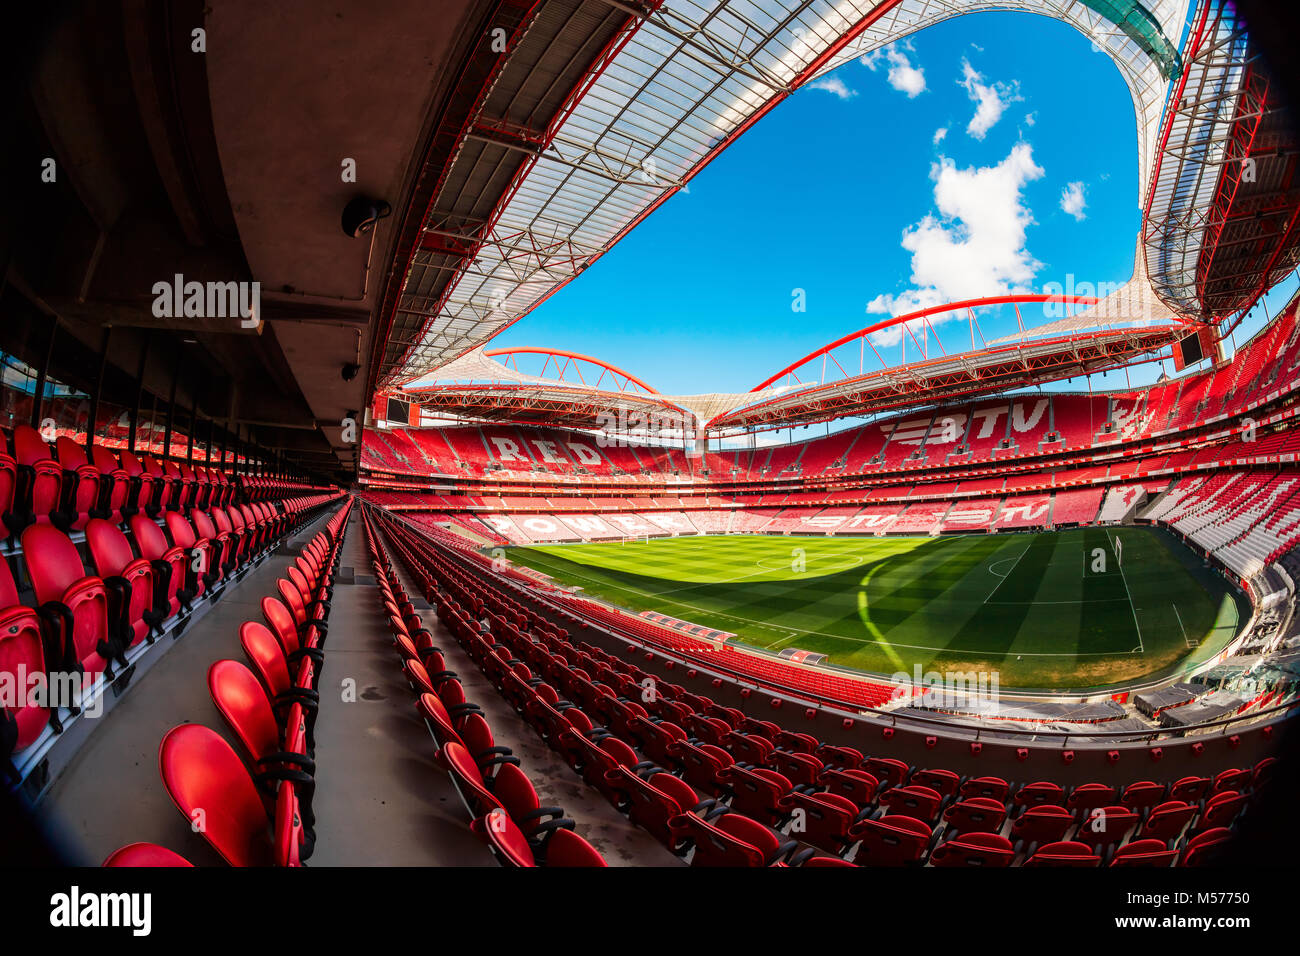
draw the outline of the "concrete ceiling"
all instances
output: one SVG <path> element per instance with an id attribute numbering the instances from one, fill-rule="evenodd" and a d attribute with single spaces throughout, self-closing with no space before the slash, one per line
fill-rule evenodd
<path id="1" fill-rule="evenodd" d="M 8 294 L 19 294 L 87 345 L 98 348 L 105 325 L 113 325 L 112 363 L 133 366 L 149 329 L 148 388 L 166 397 L 176 373 L 178 404 L 194 399 L 204 416 L 283 456 L 302 470 L 339 477 L 354 466 L 356 447 L 340 441 L 341 419 L 364 408 L 371 320 L 393 259 L 391 218 L 363 239 L 345 236 L 339 220 L 345 203 L 363 193 L 403 209 L 413 191 L 424 147 L 442 112 L 468 43 L 480 26 L 487 4 L 474 0 L 293 0 L 273 4 L 251 0 L 124 0 L 31 12 L 32 22 L 11 30 L 11 68 L 19 73 L 5 163 L 17 187 L 0 220 Z M 259 281 L 265 324 L 253 331 L 225 318 L 160 319 L 153 314 L 153 285 L 176 274 L 198 281 Z M 57 182 L 38 185 L 39 164 L 49 156 L 57 162 Z M 344 160 L 355 161 L 355 182 L 344 181 Z M 362 365 L 348 381 L 341 372 L 348 362 Z M 203 30 L 203 51 L 195 51 L 195 30 Z"/>

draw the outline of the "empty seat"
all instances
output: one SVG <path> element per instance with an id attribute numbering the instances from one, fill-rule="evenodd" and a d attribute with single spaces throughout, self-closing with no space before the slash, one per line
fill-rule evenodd
<path id="1" fill-rule="evenodd" d="M 127 479 L 128 485 L 122 512 L 123 517 L 130 518 L 137 514 L 144 513 L 155 518 L 160 510 L 156 495 L 154 476 L 145 470 L 139 459 L 131 452 L 124 449 L 119 454 L 121 468 Z"/>
<path id="2" fill-rule="evenodd" d="M 1196 834 L 1188 841 L 1178 864 L 1185 867 L 1193 867 L 1213 865 L 1221 860 L 1231 838 L 1231 831 L 1225 827 L 1219 827 Z"/>
<path id="3" fill-rule="evenodd" d="M 159 763 L 163 783 L 170 797 L 190 825 L 232 866 L 298 865 L 301 852 L 302 830 L 293 783 L 285 782 L 278 791 L 273 814 L 269 814 L 256 785 L 234 750 L 217 733 L 199 724 L 184 724 L 170 730 L 160 744 Z"/>
<path id="4" fill-rule="evenodd" d="M 127 516 L 124 512 L 131 489 L 130 477 L 121 466 L 111 450 L 99 444 L 92 446 L 91 463 L 98 473 L 98 498 L 92 514 L 120 525 Z"/>
<path id="5" fill-rule="evenodd" d="M 314 726 L 320 695 L 311 687 L 312 673 L 310 660 L 304 660 L 299 667 L 295 678 L 291 676 L 283 651 L 274 635 L 264 626 L 256 622 L 246 622 L 241 625 L 239 632 L 242 647 L 268 695 L 279 725 L 284 729 L 300 709 L 304 716 L 308 751 L 314 748 Z"/>
<path id="6" fill-rule="evenodd" d="M 879 804 L 890 814 L 910 816 L 931 823 L 935 818 L 943 801 L 939 793 L 928 787 L 908 785 L 909 786 L 897 786 L 885 791 L 878 799 Z"/>
<path id="7" fill-rule="evenodd" d="M 1074 822 L 1073 815 L 1063 807 L 1049 804 L 1028 807 L 1013 823 L 1010 836 L 1013 840 L 1030 844 L 1043 844 L 1061 841 Z"/>
<path id="8" fill-rule="evenodd" d="M 247 751 L 254 780 L 268 795 L 273 795 L 280 782 L 288 780 L 296 784 L 302 813 L 305 838 L 311 842 L 314 822 L 311 805 L 315 789 L 315 764 L 307 752 L 306 718 L 301 704 L 295 704 L 283 725 L 278 722 L 264 687 L 252 671 L 238 661 L 223 660 L 212 663 L 207 675 L 208 687 L 214 703 Z"/>
<path id="9" fill-rule="evenodd" d="M 165 517 L 167 532 L 173 545 L 182 549 L 186 554 L 185 575 L 185 587 L 197 597 L 207 592 L 221 578 L 221 570 L 211 541 L 198 535 L 183 514 L 178 511 L 168 511 Z"/>
<path id="10" fill-rule="evenodd" d="M 1137 835 L 1138 839 L 1155 839 L 1166 843 L 1179 837 L 1195 815 L 1197 809 L 1194 805 L 1181 801 L 1167 801 L 1152 808 Z"/>
<path id="11" fill-rule="evenodd" d="M 866 819 L 856 822 L 850 831 L 852 837 L 861 841 L 853 858 L 856 863 L 867 866 L 900 866 L 919 862 L 927 851 L 933 833 L 927 823 L 910 816 L 886 815 L 876 819 Z"/>
<path id="12" fill-rule="evenodd" d="M 88 461 L 83 445 L 65 435 L 57 437 L 56 444 L 59 464 L 63 473 L 59 507 L 56 515 L 51 515 L 56 524 L 66 530 L 82 530 L 98 506 L 100 493 L 100 469 Z"/>
<path id="13" fill-rule="evenodd" d="M 117 526 L 106 519 L 94 518 L 86 526 L 87 542 L 96 571 L 109 591 L 110 601 L 109 609 L 117 640 L 122 646 L 131 646 L 150 636 L 152 631 L 161 632 L 166 606 L 154 604 L 165 596 L 155 587 L 153 566 L 147 559 L 134 557 L 128 539 Z"/>
<path id="14" fill-rule="evenodd" d="M 648 831 L 666 846 L 674 847 L 675 839 L 669 823 L 678 815 L 689 812 L 701 813 L 717 806 L 714 799 L 702 799 L 686 781 L 667 773 L 650 768 L 640 774 L 621 765 L 610 772 L 610 781 L 621 793 L 623 807 L 632 821 Z"/>
<path id="15" fill-rule="evenodd" d="M 101 578 L 86 575 L 76 547 L 63 532 L 49 524 L 32 524 L 21 534 L 24 557 L 40 613 L 53 636 L 53 646 L 60 659 L 46 661 L 52 670 L 82 671 L 91 680 L 103 672 L 112 679 L 111 661 L 116 658 L 124 663 L 123 650 L 110 629 L 108 592 Z"/>
<path id="16" fill-rule="evenodd" d="M 530 844 L 539 849 L 544 847 L 553 833 L 560 829 L 573 829 L 574 821 L 564 817 L 562 808 L 541 806 L 536 792 L 528 778 L 514 764 L 504 763 L 493 778 L 484 777 L 472 755 L 462 744 L 451 742 L 442 747 L 443 761 L 455 787 L 473 817 L 479 818 L 499 809 L 507 813 L 518 826 Z"/>
<path id="17" fill-rule="evenodd" d="M 0 433 L 0 517 L 11 536 L 21 530 L 21 526 L 13 527 L 18 518 L 13 514 L 17 475 L 16 463 L 9 453 L 8 444 L 2 431 Z"/>
<path id="18" fill-rule="evenodd" d="M 1088 868 L 1101 866 L 1101 859 L 1089 845 L 1074 841 L 1063 841 L 1046 844 L 1040 848 L 1023 864 L 1028 867 L 1063 867 Z"/>
<path id="19" fill-rule="evenodd" d="M 31 523 L 49 523 L 59 504 L 62 485 L 62 471 L 51 455 L 49 447 L 34 428 L 27 425 L 19 425 L 13 431 L 13 457 L 16 469 L 16 479 L 13 507 L 6 522 L 12 534 L 18 534 Z"/>
<path id="20" fill-rule="evenodd" d="M 736 813 L 725 813 L 705 819 L 692 811 L 675 816 L 669 821 L 673 844 L 694 846 L 691 862 L 692 867 L 763 867 L 777 865 L 799 845 L 795 840 L 782 841 L 780 837 L 762 824 Z"/>
<path id="21" fill-rule="evenodd" d="M 140 842 L 127 845 L 113 852 L 103 863 L 103 867 L 193 867 L 191 863 L 183 857 L 171 850 L 155 844 Z"/>
<path id="22" fill-rule="evenodd" d="M 1014 856 L 1014 851 L 1010 840 L 996 833 L 982 832 L 971 832 L 941 844 L 931 853 L 930 860 L 932 865 L 938 867 L 977 867 L 996 868 L 1009 866 Z"/>
<path id="23" fill-rule="evenodd" d="M 1170 867 L 1179 852 L 1175 849 L 1168 849 L 1164 842 L 1158 839 L 1138 839 L 1118 848 L 1110 864 L 1113 867 L 1131 868 L 1136 867 Z"/>
<path id="24" fill-rule="evenodd" d="M 504 810 L 496 809 L 473 823 L 473 830 L 487 841 L 499 863 L 509 867 L 531 867 L 542 865 L 549 867 L 608 867 L 606 861 L 592 845 L 573 831 L 562 829 L 555 831 L 546 844 L 544 861 L 539 863 L 537 855 L 518 826 Z"/>
<path id="25" fill-rule="evenodd" d="M 999 831 L 1006 817 L 1006 808 L 1000 801 L 986 797 L 969 797 L 951 805 L 945 810 L 943 816 L 948 825 L 948 830 L 956 833 L 967 834 L 979 832 L 994 833 Z"/>
<path id="26" fill-rule="evenodd" d="M 211 554 L 214 565 L 214 572 L 218 578 L 223 578 L 234 570 L 233 558 L 235 545 L 230 531 L 221 531 L 207 513 L 196 507 L 190 510 L 190 520 L 199 540 L 206 540 L 210 542 Z"/>
<path id="27" fill-rule="evenodd" d="M 9 686 L 21 686 L 19 682 L 30 679 L 30 675 L 46 673 L 45 653 L 39 618 L 34 610 L 19 603 L 17 590 L 7 561 L 0 557 L 0 680 L 11 682 Z M 0 706 L 0 756 L 14 782 L 18 782 L 18 775 L 9 758 L 28 747 L 38 739 L 47 723 L 52 723 L 59 732 L 62 728 L 47 702 L 28 694 L 21 694 L 13 706 Z"/>
<path id="28" fill-rule="evenodd" d="M 183 605 L 188 611 L 196 594 L 187 586 L 186 577 L 189 563 L 183 548 L 169 544 L 161 528 L 152 520 L 143 514 L 138 514 L 129 519 L 129 525 L 137 547 L 142 557 L 150 562 L 154 572 L 155 585 L 158 589 L 158 602 L 165 602 L 164 619 L 177 615 Z"/>

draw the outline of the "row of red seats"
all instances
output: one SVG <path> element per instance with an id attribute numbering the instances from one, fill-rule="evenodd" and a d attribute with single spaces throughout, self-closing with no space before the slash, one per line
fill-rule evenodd
<path id="1" fill-rule="evenodd" d="M 712 669 L 767 683 L 811 700 L 832 699 L 867 708 L 879 707 L 892 699 L 895 686 L 802 667 L 777 658 L 748 653 L 692 638 L 642 618 L 625 615 L 588 600 L 557 595 L 557 599 L 581 609 L 583 615 L 597 620 L 612 633 L 625 635 L 694 659 Z"/>
<path id="2" fill-rule="evenodd" d="M 328 490 L 318 486 L 258 475 L 239 475 L 236 480 L 244 499 L 248 501 L 263 501 L 274 500 L 327 490 L 333 491 L 338 489 L 332 485 Z"/>
<path id="3" fill-rule="evenodd" d="M 542 807 L 535 789 L 508 748 L 495 745 L 490 726 L 480 708 L 467 700 L 462 686 L 450 670 L 415 610 L 370 519 L 362 512 L 381 602 L 405 674 L 418 698 L 417 706 L 434 741 L 436 761 L 447 771 L 471 818 L 472 830 L 487 842 L 497 860 L 505 866 L 605 867 L 603 856 L 574 831 L 575 822 L 565 816 L 561 807 Z"/>
<path id="4" fill-rule="evenodd" d="M 161 511 L 227 506 L 235 499 L 236 487 L 220 469 L 167 460 L 160 462 L 150 455 L 139 457 L 123 449 L 118 455 L 103 445 L 94 445 L 89 460 L 84 445 L 65 435 L 58 437 L 52 448 L 35 428 L 22 424 L 13 430 L 12 455 L 4 435 L 0 432 L 0 514 L 12 537 L 33 523 L 51 523 L 65 531 L 82 530 L 92 517 L 120 522 L 142 512 L 156 518 Z"/>
<path id="5" fill-rule="evenodd" d="M 179 511 L 167 511 L 163 526 L 141 513 L 129 520 L 130 536 L 110 520 L 92 517 L 85 526 L 90 569 L 70 536 L 51 524 L 34 523 L 21 532 L 22 561 L 32 588 L 32 605 L 24 604 L 8 561 L 0 559 L 0 673 L 25 688 L 34 675 L 43 675 L 50 687 L 62 686 L 59 675 L 78 675 L 82 700 L 54 701 L 47 695 L 31 694 L 0 710 L 0 752 L 10 778 L 20 778 L 12 759 L 37 742 L 48 724 L 56 735 L 64 731 L 61 707 L 74 717 L 100 680 L 114 681 L 115 666 L 128 667 L 128 651 L 145 641 L 150 643 L 188 614 L 195 603 L 264 557 L 271 545 L 312 510 L 330 501 L 332 496 L 315 496 L 278 502 L 191 509 L 188 518 Z"/>
<path id="6" fill-rule="evenodd" d="M 686 853 L 693 845 L 699 865 L 784 862 L 792 857 L 783 836 L 795 836 L 812 851 L 835 854 L 814 865 L 838 864 L 850 850 L 856 863 L 952 865 L 1065 865 L 1168 866 L 1177 858 L 1184 866 L 1205 863 L 1226 843 L 1235 820 L 1267 780 L 1275 761 L 1268 759 L 1252 770 L 1226 770 L 1212 779 L 1187 777 L 1170 785 L 1140 780 L 1118 792 L 1108 784 L 1090 783 L 1067 789 L 1051 781 L 1037 781 L 1017 787 L 996 777 L 962 778 L 949 770 L 912 768 L 895 759 L 824 744 L 807 733 L 792 733 L 662 682 L 594 647 L 572 645 L 563 631 L 427 549 L 403 547 L 400 552 L 425 576 L 438 599 L 439 614 L 506 696 L 587 780 L 673 849 Z M 489 634 L 464 622 L 480 615 L 489 622 Z M 399 538 L 404 531 L 390 522 L 386 529 Z"/>
<path id="7" fill-rule="evenodd" d="M 163 783 L 178 810 L 190 821 L 214 850 L 231 866 L 301 866 L 316 846 L 312 800 L 315 791 L 314 724 L 319 701 L 317 688 L 323 663 L 333 579 L 352 504 L 351 498 L 308 543 L 277 584 L 278 597 L 266 596 L 260 604 L 264 622 L 248 621 L 240 626 L 241 645 L 252 668 L 236 660 L 217 660 L 207 672 L 212 700 L 245 751 L 242 757 L 221 735 L 201 724 L 182 724 L 167 732 L 159 747 L 159 766 Z M 112 853 L 104 866 L 190 866 L 189 861 L 170 849 L 151 843 L 132 843 Z"/>

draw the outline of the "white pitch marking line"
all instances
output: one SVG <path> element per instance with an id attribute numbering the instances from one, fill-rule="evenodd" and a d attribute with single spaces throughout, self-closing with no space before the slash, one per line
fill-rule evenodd
<path id="1" fill-rule="evenodd" d="M 1005 575 L 999 575 L 1003 579 L 998 581 L 982 603 L 986 605 L 1001 585 L 1014 571 L 1020 561 L 1029 549 L 1028 545 L 1020 554 L 1015 557 L 1014 563 Z M 999 573 L 993 570 L 994 566 L 1012 559 L 1001 559 L 988 566 L 988 570 L 996 575 Z"/>
<path id="2" fill-rule="evenodd" d="M 1176 604 L 1170 603 L 1173 608 L 1186 644 L 1189 649 L 1194 647 L 1188 636 L 1182 621 L 1181 620 L 1181 616 L 1177 608 Z"/>

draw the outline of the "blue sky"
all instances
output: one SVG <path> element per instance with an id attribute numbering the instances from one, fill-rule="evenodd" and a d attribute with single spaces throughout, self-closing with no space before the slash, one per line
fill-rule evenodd
<path id="1" fill-rule="evenodd" d="M 600 356 L 668 393 L 749 389 L 797 358 L 840 336 L 910 307 L 1057 281 L 1123 282 L 1130 276 L 1140 214 L 1134 110 L 1126 88 L 1113 63 L 1068 25 L 1028 14 L 989 13 L 966 16 L 929 28 L 867 64 L 857 59 L 782 103 L 692 181 L 689 192 L 672 198 L 579 278 L 492 342 L 492 346 L 543 345 Z M 980 319 L 986 337 L 1014 330 L 1014 313 L 1005 309 Z M 963 347 L 957 326 L 942 332 L 947 350 Z M 1027 325 L 1047 321 L 1040 309 L 1023 313 Z M 796 290 L 803 290 L 807 311 L 792 311 Z"/>

